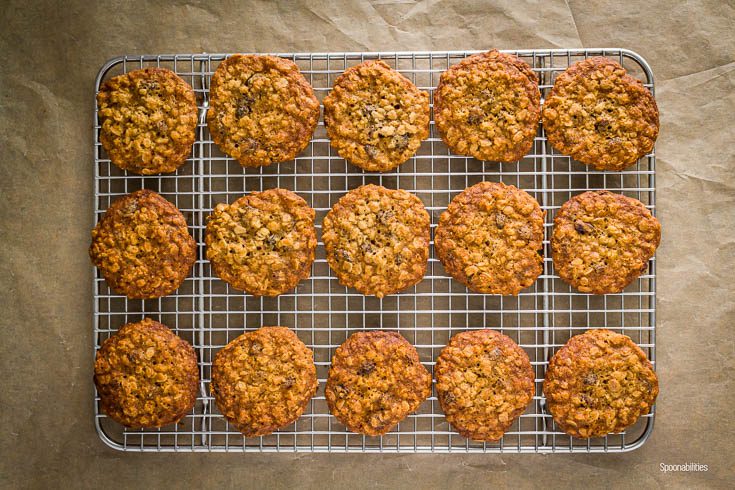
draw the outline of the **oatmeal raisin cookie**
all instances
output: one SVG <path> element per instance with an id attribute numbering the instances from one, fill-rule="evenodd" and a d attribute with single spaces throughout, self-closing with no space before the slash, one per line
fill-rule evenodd
<path id="1" fill-rule="evenodd" d="M 552 358 L 547 369 L 543 389 L 549 411 L 560 428 L 572 436 L 581 438 L 600 437 L 612 432 L 619 432 L 634 424 L 640 416 L 649 413 L 659 392 L 658 379 L 644 352 L 628 337 L 606 329 L 594 329 L 573 337 Z"/>
<path id="2" fill-rule="evenodd" d="M 356 332 L 336 349 L 329 372 L 325 393 L 330 412 L 351 431 L 373 436 L 385 434 L 408 415 L 418 409 L 419 405 L 431 394 L 432 376 L 420 362 L 416 349 L 398 333 L 380 331 Z"/>
<path id="3" fill-rule="evenodd" d="M 197 106 L 193 88 L 171 70 L 160 68 L 146 68 L 119 75 L 103 83 L 97 95 L 98 115 L 100 126 L 99 140 L 113 164 L 125 170 L 138 174 L 148 175 L 173 172 L 186 161 L 192 151 L 197 123 Z"/>

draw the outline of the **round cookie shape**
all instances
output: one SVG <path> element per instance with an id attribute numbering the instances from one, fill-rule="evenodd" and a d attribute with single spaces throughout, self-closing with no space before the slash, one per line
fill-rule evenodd
<path id="1" fill-rule="evenodd" d="M 580 438 L 601 437 L 609 433 L 620 432 L 635 423 L 641 415 L 648 414 L 659 392 L 658 379 L 644 352 L 627 336 L 605 329 L 594 329 L 573 337 L 553 356 L 547 369 L 543 389 L 548 409 L 558 426 L 569 435 Z"/>
<path id="2" fill-rule="evenodd" d="M 141 321 L 126 324 L 115 334 L 103 342 L 96 354 L 94 369 L 94 380 L 99 396 L 102 411 L 115 421 L 132 428 L 144 428 L 159 427 L 177 422 L 192 409 L 196 401 L 199 382 L 199 373 L 195 351 L 189 343 L 179 337 L 166 326 L 148 318 Z"/>
<path id="3" fill-rule="evenodd" d="M 371 436 L 384 435 L 409 414 L 415 411 L 430 394 L 432 381 L 431 375 L 420 362 L 416 349 L 397 332 L 370 331 L 354 333 L 335 351 L 326 384 L 325 393 L 330 412 L 351 431 Z"/>
<path id="4" fill-rule="evenodd" d="M 399 292 L 419 282 L 425 274 L 429 255 L 430 229 L 430 219 L 420 198 L 404 190 L 393 190 L 380 186 L 369 184 L 350 191 L 339 200 L 325 216 L 322 226 L 327 261 L 342 285 L 355 288 L 364 295 L 373 295 L 379 298 Z"/>
<path id="5" fill-rule="evenodd" d="M 293 159 L 307 146 L 319 119 L 319 103 L 312 88 L 292 61 L 272 56 L 238 54 L 228 58 L 220 64 L 211 79 L 210 96 L 210 105 L 207 115 L 207 123 L 213 140 L 223 152 L 237 160 L 244 167 L 264 166 Z"/>
<path id="6" fill-rule="evenodd" d="M 575 63 L 558 76 L 545 102 L 543 110 L 543 122 L 548 140 L 556 150 L 596 169 L 620 171 L 633 164 L 641 157 L 652 150 L 659 131 L 659 113 L 654 97 L 640 81 L 628 75 L 626 70 L 616 62 L 604 57 L 594 57 Z"/>
<path id="7" fill-rule="evenodd" d="M 539 252 L 543 244 L 543 226 L 545 213 L 534 198 L 524 191 L 504 183 L 482 182 L 466 189 L 454 198 L 440 218 L 435 234 L 435 250 L 447 273 L 475 292 L 487 294 L 516 295 L 524 288 L 531 286 L 543 270 L 543 257 Z"/>
<path id="8" fill-rule="evenodd" d="M 495 441 L 500 439 L 513 423 L 525 410 L 533 398 L 535 376 L 527 354 L 509 337 L 493 330 L 487 329 L 463 332 L 453 336 L 438 358 L 434 370 L 437 394 L 443 411 L 449 423 L 464 437 L 478 441 Z"/>
<path id="9" fill-rule="evenodd" d="M 437 128 L 442 138 L 452 152 L 484 160 L 504 162 L 513 162 L 519 160 L 531 150 L 540 117 L 540 95 L 537 76 L 525 62 L 516 56 L 492 50 L 486 53 L 473 55 L 452 66 L 442 74 L 434 96 L 434 115 Z"/>
<path id="10" fill-rule="evenodd" d="M 179 210 L 171 203 L 154 191 L 143 189 L 118 198 L 113 202 L 92 231 L 92 241 L 89 251 L 93 264 L 98 268 L 112 290 L 131 299 L 152 299 L 168 295 L 178 289 L 188 275 L 196 259 L 196 242 L 188 231 L 186 220 Z"/>
<path id="11" fill-rule="evenodd" d="M 420 90 L 408 79 L 379 60 L 369 60 L 349 68 L 335 80 L 333 90 L 324 98 L 324 119 L 331 146 L 337 150 L 340 156 L 366 171 L 385 172 L 391 170 L 407 160 L 416 153 L 422 141 L 428 137 L 430 113 L 428 93 Z"/>
<path id="12" fill-rule="evenodd" d="M 97 95 L 98 116 L 100 124 L 99 139 L 111 161 L 120 168 L 136 174 L 149 175 L 173 172 L 184 163 L 191 153 L 197 122 L 197 105 L 193 88 L 172 71 L 164 68 L 146 68 L 119 75 L 103 83 Z"/>
<path id="13" fill-rule="evenodd" d="M 208 218 L 205 239 L 207 250 L 206 254 L 215 274 L 234 288 L 256 296 L 276 296 L 294 288 L 300 281 L 309 277 L 317 243 L 314 224 L 315 212 L 304 199 L 289 190 L 276 188 L 249 194 L 238 199 L 231 204 L 218 204 Z"/>
<path id="14" fill-rule="evenodd" d="M 301 416 L 318 387 L 318 383 L 312 351 L 289 328 L 277 326 L 271 327 L 266 326 L 254 331 L 242 334 L 217 353 L 213 362 L 210 389 L 219 410 L 230 423 L 247 437 L 256 437 L 266 435 L 295 421 Z"/>
<path id="15" fill-rule="evenodd" d="M 605 294 L 620 292 L 646 270 L 649 259 L 653 256 L 661 239 L 661 227 L 659 222 L 641 202 L 636 199 L 606 191 L 588 191 L 574 197 L 562 205 L 554 221 L 554 230 L 550 241 L 554 268 L 563 280 L 584 293 Z"/>

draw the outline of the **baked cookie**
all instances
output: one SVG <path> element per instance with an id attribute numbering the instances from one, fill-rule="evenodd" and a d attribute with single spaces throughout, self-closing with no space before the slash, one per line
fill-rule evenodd
<path id="1" fill-rule="evenodd" d="M 422 141 L 428 137 L 430 114 L 428 93 L 419 90 L 412 82 L 380 60 L 369 60 L 349 68 L 336 79 L 333 89 L 324 99 L 324 119 L 331 146 L 337 150 L 339 155 L 364 170 L 384 172 L 391 170 L 407 160 L 416 153 Z"/>
<path id="2" fill-rule="evenodd" d="M 482 182 L 466 189 L 454 198 L 440 218 L 435 234 L 435 250 L 447 273 L 475 292 L 487 294 L 516 295 L 524 288 L 531 286 L 543 270 L 543 257 L 540 252 L 543 244 L 544 232 L 543 227 L 545 213 L 534 198 L 524 191 L 504 183 Z"/>
<path id="3" fill-rule="evenodd" d="M 404 190 L 393 190 L 371 184 L 362 186 L 349 192 L 338 201 L 327 214 L 322 225 L 327 261 L 342 285 L 355 288 L 364 295 L 373 295 L 379 298 L 401 291 L 417 283 L 423 278 L 428 263 L 430 235 L 430 218 L 419 198 Z"/>
<path id="4" fill-rule="evenodd" d="M 434 115 L 436 126 L 442 138 L 452 152 L 484 160 L 511 162 L 521 159 L 532 147 L 540 116 L 540 95 L 537 76 L 528 65 L 518 57 L 493 50 L 488 53 L 473 55 L 452 66 L 441 75 L 439 83 L 434 93 Z"/>
<path id="5" fill-rule="evenodd" d="M 659 113 L 654 97 L 640 81 L 628 75 L 625 69 L 617 63 L 605 57 L 593 57 L 574 64 L 556 78 L 554 85 L 545 101 L 543 112 L 543 123 L 548 140 L 556 150 L 598 170 L 622 170 L 636 162 L 639 158 L 652 150 L 659 131 Z"/>
<path id="6" fill-rule="evenodd" d="M 104 341 L 96 354 L 94 369 L 94 381 L 99 395 L 101 410 L 112 419 L 128 427 L 135 428 L 159 427 L 177 422 L 192 409 L 196 401 L 199 382 L 199 373 L 195 351 L 189 343 L 179 337 L 166 326 L 148 318 L 141 321 L 126 324 L 115 334 Z"/>
<path id="7" fill-rule="evenodd" d="M 207 123 L 213 140 L 223 152 L 238 160 L 243 167 L 264 166 L 293 159 L 307 146 L 319 119 L 319 103 L 312 88 L 292 61 L 274 56 L 246 55 L 232 55 L 221 63 L 211 78 L 210 105 L 207 115 Z"/>
<path id="8" fill-rule="evenodd" d="M 92 232 L 92 241 L 89 251 L 93 264 L 98 268 L 112 290 L 131 299 L 152 299 L 168 295 L 178 289 L 188 275 L 196 259 L 196 242 L 189 233 L 185 218 L 175 206 L 154 191 L 143 189 L 116 199 L 101 218 Z"/>
<path id="9" fill-rule="evenodd" d="M 231 204 L 218 204 L 208 218 L 205 239 L 207 250 L 206 254 L 215 274 L 235 288 L 256 296 L 276 296 L 294 288 L 301 280 L 309 277 L 317 243 L 314 225 L 315 211 L 298 195 L 288 190 L 276 188 L 243 196 Z"/>
<path id="10" fill-rule="evenodd" d="M 463 437 L 478 441 L 495 441 L 500 439 L 513 423 L 525 410 L 533 398 L 535 376 L 527 354 L 510 337 L 493 330 L 486 329 L 463 332 L 453 336 L 438 358 L 434 370 L 438 399 L 448 421 Z"/>
<path id="11" fill-rule="evenodd" d="M 255 331 L 242 334 L 217 353 L 213 362 L 210 389 L 219 410 L 230 423 L 247 437 L 254 437 L 266 435 L 297 420 L 301 416 L 318 387 L 318 383 L 312 351 L 287 327 L 263 327 Z"/>
<path id="12" fill-rule="evenodd" d="M 641 415 L 648 414 L 659 392 L 657 377 L 644 352 L 627 336 L 604 329 L 594 329 L 573 337 L 553 356 L 547 369 L 543 389 L 548 409 L 558 426 L 569 435 L 581 438 L 600 437 L 610 433 L 622 431 L 636 422 Z"/>
<path id="13" fill-rule="evenodd" d="M 660 241 L 661 233 L 660 223 L 639 200 L 607 191 L 588 191 L 574 197 L 562 205 L 554 221 L 554 230 L 550 241 L 554 268 L 563 280 L 584 293 L 605 294 L 620 292 L 646 270 L 649 259 L 653 256 Z"/>
<path id="14" fill-rule="evenodd" d="M 160 68 L 146 68 L 119 75 L 103 83 L 97 95 L 98 116 L 100 125 L 99 139 L 111 161 L 120 168 L 138 174 L 147 175 L 173 172 L 184 163 L 191 153 L 197 124 L 197 105 L 193 88 L 171 70 Z"/>
<path id="15" fill-rule="evenodd" d="M 351 431 L 372 436 L 384 435 L 409 414 L 417 410 L 419 406 L 431 393 L 432 376 L 420 362 L 416 349 L 397 332 L 367 331 L 353 334 L 335 351 L 326 384 L 325 393 L 330 412 Z"/>

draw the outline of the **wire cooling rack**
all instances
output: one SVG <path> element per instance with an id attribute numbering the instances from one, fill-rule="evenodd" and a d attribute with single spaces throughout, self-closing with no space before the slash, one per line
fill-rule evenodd
<path id="1" fill-rule="evenodd" d="M 193 410 L 179 424 L 147 430 L 125 429 L 102 414 L 95 396 L 95 424 L 102 441 L 116 449 L 129 451 L 392 452 L 624 452 L 640 447 L 652 432 L 654 415 L 645 416 L 625 432 L 588 440 L 570 438 L 557 427 L 546 410 L 541 388 L 548 360 L 571 336 L 591 328 L 606 327 L 631 336 L 655 364 L 655 258 L 646 272 L 622 293 L 599 296 L 577 293 L 557 277 L 551 260 L 548 239 L 556 211 L 569 197 L 590 189 L 608 189 L 639 199 L 655 213 L 655 157 L 653 152 L 623 172 L 598 172 L 552 150 L 540 126 L 531 153 L 516 163 L 485 162 L 451 154 L 438 136 L 432 120 L 430 138 L 423 142 L 416 156 L 388 174 L 366 173 L 333 154 L 321 121 L 307 149 L 292 161 L 256 169 L 245 169 L 217 149 L 205 125 L 210 77 L 225 54 L 122 56 L 106 62 L 97 76 L 96 91 L 107 78 L 135 69 L 158 66 L 172 69 L 194 87 L 199 105 L 199 126 L 191 157 L 175 174 L 143 177 L 125 173 L 109 162 L 99 142 L 99 121 L 95 112 L 94 141 L 95 223 L 115 198 L 144 187 L 159 192 L 182 211 L 198 244 L 198 259 L 190 276 L 175 294 L 155 300 L 129 300 L 112 292 L 96 270 L 93 284 L 95 350 L 124 324 L 148 316 L 167 325 L 192 344 L 198 352 L 201 379 L 200 394 Z M 218 202 L 231 202 L 245 193 L 279 186 L 296 192 L 316 209 L 319 238 L 323 216 L 345 192 L 367 182 L 411 191 L 421 198 L 432 216 L 432 235 L 440 214 L 453 197 L 470 185 L 486 180 L 513 184 L 534 196 L 546 211 L 543 273 L 535 284 L 516 297 L 475 294 L 447 276 L 432 247 L 426 278 L 405 292 L 378 300 L 339 285 L 327 264 L 320 240 L 310 279 L 301 282 L 295 290 L 274 298 L 256 298 L 234 290 L 214 275 L 205 256 L 203 235 L 206 217 Z M 451 429 L 442 413 L 435 393 L 385 437 L 370 437 L 349 433 L 328 411 L 324 396 L 324 385 L 333 351 L 354 331 L 376 329 L 398 331 L 414 345 L 429 370 L 453 333 L 490 327 L 508 335 L 527 351 L 535 371 L 536 394 L 530 406 L 498 443 L 470 442 Z M 304 415 L 295 423 L 263 438 L 245 438 L 218 413 L 209 391 L 211 361 L 218 350 L 243 332 L 265 325 L 290 326 L 314 352 L 320 386 Z M 321 100 L 344 69 L 366 59 L 381 58 L 432 95 L 442 71 L 476 51 L 438 52 L 276 54 L 295 61 Z M 641 56 L 624 49 L 507 51 L 524 58 L 538 75 L 543 96 L 550 90 L 556 75 L 578 60 L 599 54 L 615 59 L 654 91 L 652 70 Z"/>

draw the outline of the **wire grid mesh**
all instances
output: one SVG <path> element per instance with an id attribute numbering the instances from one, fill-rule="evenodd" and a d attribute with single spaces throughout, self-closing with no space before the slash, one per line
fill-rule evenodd
<path id="1" fill-rule="evenodd" d="M 100 413 L 99 397 L 95 397 L 95 422 L 100 437 L 112 448 L 130 451 L 490 452 L 621 452 L 643 445 L 653 427 L 653 414 L 643 417 L 626 432 L 588 440 L 574 439 L 562 432 L 547 413 L 541 387 L 549 357 L 573 335 L 590 328 L 606 327 L 631 336 L 655 364 L 655 258 L 645 273 L 622 293 L 599 296 L 578 293 L 558 278 L 551 263 L 548 239 L 556 210 L 573 195 L 591 189 L 608 189 L 639 199 L 655 213 L 655 155 L 651 153 L 623 172 L 598 172 L 552 150 L 540 126 L 531 153 L 516 163 L 486 162 L 451 154 L 438 136 L 432 120 L 430 139 L 425 140 L 417 154 L 393 172 L 384 174 L 366 173 L 333 154 L 321 121 L 307 149 L 294 160 L 259 169 L 245 169 L 217 149 L 204 123 L 210 77 L 225 54 L 128 56 L 111 59 L 99 72 L 95 89 L 107 78 L 135 69 L 156 66 L 171 68 L 195 88 L 200 111 L 199 127 L 191 158 L 175 174 L 144 177 L 125 173 L 110 162 L 99 143 L 99 122 L 95 111 L 94 144 L 95 166 L 95 223 L 115 198 L 143 187 L 157 191 L 181 209 L 198 244 L 198 259 L 191 274 L 175 294 L 155 300 L 130 300 L 111 291 L 97 270 L 94 279 L 94 324 L 95 350 L 122 325 L 146 316 L 167 324 L 198 351 L 201 381 L 200 394 L 194 409 L 177 424 L 157 429 L 127 430 Z M 206 217 L 218 202 L 231 202 L 246 193 L 280 186 L 299 193 L 316 211 L 319 238 L 323 216 L 347 190 L 369 183 L 408 190 L 422 199 L 432 218 L 432 235 L 440 214 L 457 193 L 482 180 L 499 181 L 522 188 L 535 197 L 546 211 L 543 275 L 517 297 L 475 294 L 447 276 L 434 254 L 433 241 L 427 274 L 420 283 L 400 294 L 379 299 L 364 296 L 339 284 L 327 265 L 321 240 L 310 277 L 292 291 L 275 298 L 258 298 L 238 292 L 214 276 L 205 256 L 203 235 Z M 477 328 L 494 328 L 512 337 L 528 354 L 535 371 L 536 392 L 531 405 L 497 444 L 468 441 L 450 428 L 442 413 L 435 393 L 415 412 L 384 437 L 368 437 L 348 432 L 328 411 L 323 393 L 332 352 L 354 331 L 376 329 L 398 331 L 417 348 L 422 362 L 431 370 L 438 355 L 454 333 Z M 314 352 L 320 387 L 301 419 L 267 437 L 245 438 L 219 415 L 209 391 L 211 361 L 218 350 L 239 335 L 266 324 L 291 327 Z M 477 51 L 443 52 L 276 54 L 295 61 L 321 101 L 343 70 L 366 59 L 381 58 L 432 95 L 442 71 Z M 587 49 L 583 50 L 509 50 L 526 61 L 539 76 L 542 96 L 549 91 L 556 75 L 578 60 L 600 54 L 617 60 L 653 92 L 652 72 L 638 54 L 622 49 Z"/>

